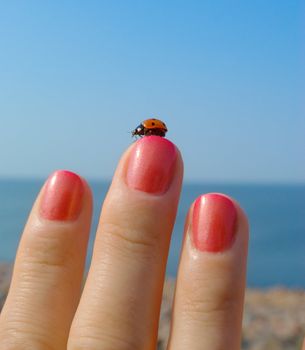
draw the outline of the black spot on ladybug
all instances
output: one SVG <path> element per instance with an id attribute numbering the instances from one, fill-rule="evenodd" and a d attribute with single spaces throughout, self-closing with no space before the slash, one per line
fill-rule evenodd
<path id="1" fill-rule="evenodd" d="M 152 122 L 152 126 L 156 125 L 154 124 L 156 123 Z"/>

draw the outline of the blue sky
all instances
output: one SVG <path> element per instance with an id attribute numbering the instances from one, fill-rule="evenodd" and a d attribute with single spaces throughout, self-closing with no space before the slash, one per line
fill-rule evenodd
<path id="1" fill-rule="evenodd" d="M 121 153 L 132 141 L 129 131 L 138 125 L 142 120 L 153 116 L 163 119 L 169 127 L 168 137 L 178 145 L 184 157 L 186 180 L 209 181 L 305 182 L 305 131 L 304 8 L 301 0 L 214 1 L 12 1 L 0 2 L 0 177 L 46 177 L 53 169 L 64 168 L 76 171 L 88 178 L 106 179 L 110 178 Z"/>

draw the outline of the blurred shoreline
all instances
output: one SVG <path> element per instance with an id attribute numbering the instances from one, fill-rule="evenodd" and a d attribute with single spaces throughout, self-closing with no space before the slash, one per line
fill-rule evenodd
<path id="1" fill-rule="evenodd" d="M 305 334 L 305 289 L 290 289 L 283 287 L 273 287 L 266 289 L 250 288 L 246 289 L 244 316 L 243 317 L 243 328 L 242 349 L 259 350 L 293 350 L 301 348 L 302 341 Z M 170 327 L 171 309 L 175 283 L 175 279 L 167 278 L 164 287 L 160 319 L 158 343 L 158 350 L 165 350 Z M 9 288 L 12 270 L 12 264 L 0 262 L 0 312 L 5 301 L 7 293 Z"/>

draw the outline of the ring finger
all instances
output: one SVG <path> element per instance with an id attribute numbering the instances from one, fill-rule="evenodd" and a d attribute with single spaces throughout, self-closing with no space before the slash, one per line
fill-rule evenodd
<path id="1" fill-rule="evenodd" d="M 246 217 L 237 203 L 226 196 L 214 193 L 201 196 L 195 202 L 191 208 L 188 217 L 184 242 L 178 274 L 174 305 L 173 319 L 169 346 L 169 350 L 202 349 L 232 349 L 236 350 L 240 348 L 241 326 L 245 284 L 248 235 L 248 226 Z"/>

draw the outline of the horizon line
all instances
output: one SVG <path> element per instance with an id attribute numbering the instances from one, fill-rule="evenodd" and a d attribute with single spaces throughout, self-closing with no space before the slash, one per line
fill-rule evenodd
<path id="1" fill-rule="evenodd" d="M 251 179 L 240 180 L 236 179 L 236 180 L 225 179 L 219 180 L 205 179 L 201 180 L 197 179 L 186 179 L 182 183 L 189 185 L 202 184 L 233 185 L 286 185 L 305 186 L 305 180 L 303 181 L 288 180 L 284 181 L 280 180 L 249 180 Z M 0 176 L 0 181 L 37 181 L 42 182 L 46 181 L 47 177 L 39 176 Z M 85 180 L 89 182 L 111 183 L 112 178 L 104 178 L 90 177 L 86 177 Z"/>

